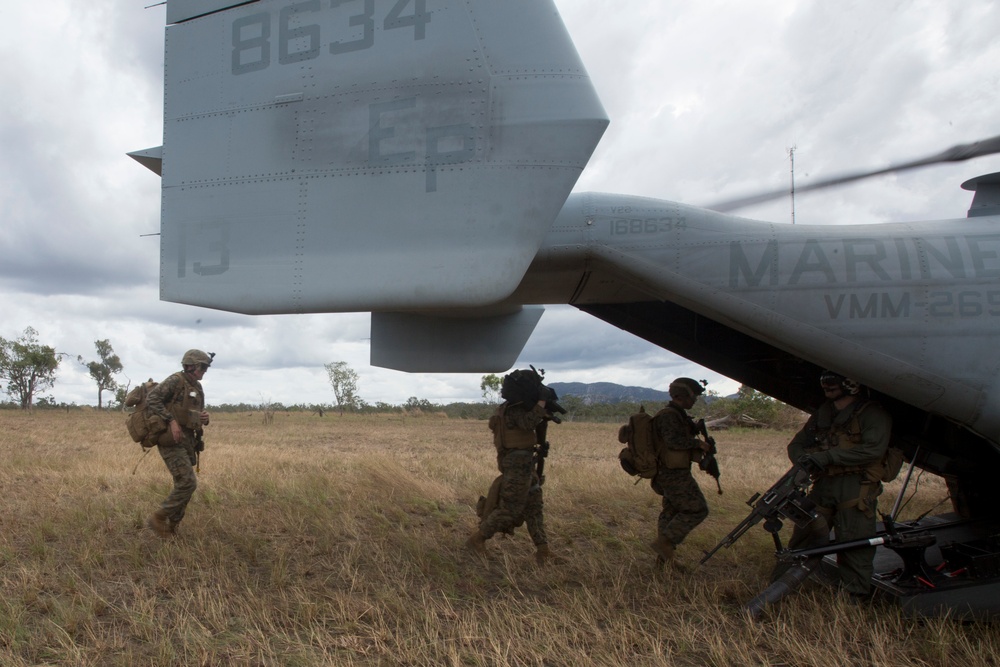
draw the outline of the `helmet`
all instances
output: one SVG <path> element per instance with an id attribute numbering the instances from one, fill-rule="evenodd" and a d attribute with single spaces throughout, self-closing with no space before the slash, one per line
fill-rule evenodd
<path id="1" fill-rule="evenodd" d="M 182 366 L 205 364 L 206 366 L 210 366 L 215 355 L 214 353 L 206 353 L 197 349 L 189 349 L 184 355 L 182 359 Z"/>
<path id="2" fill-rule="evenodd" d="M 820 384 L 826 386 L 838 386 L 846 395 L 855 395 L 861 390 L 861 385 L 856 381 L 829 370 L 824 370 L 820 377 Z"/>
<path id="3" fill-rule="evenodd" d="M 691 378 L 685 377 L 681 377 L 674 380 L 668 387 L 668 392 L 672 397 L 690 395 L 691 398 L 696 398 L 704 392 L 704 388 L 701 383 Z"/>

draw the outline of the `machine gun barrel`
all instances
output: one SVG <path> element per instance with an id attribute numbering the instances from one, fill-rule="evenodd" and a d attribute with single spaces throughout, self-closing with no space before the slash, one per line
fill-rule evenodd
<path id="1" fill-rule="evenodd" d="M 782 526 L 782 518 L 790 520 L 798 526 L 805 526 L 817 517 L 814 503 L 806 497 L 805 489 L 810 483 L 808 472 L 794 464 L 775 484 L 762 494 L 756 493 L 746 502 L 751 508 L 750 514 L 701 559 L 699 565 L 704 564 L 718 551 L 723 547 L 727 548 L 737 541 L 745 532 L 758 523 L 766 520 L 764 528 L 771 534 L 775 542 L 776 551 L 782 551 L 782 545 L 777 534 Z"/>
<path id="2" fill-rule="evenodd" d="M 800 562 L 815 556 L 824 556 L 849 551 L 853 549 L 884 545 L 890 548 L 897 549 L 928 547 L 936 544 L 936 537 L 933 532 L 924 529 L 917 531 L 891 534 L 887 533 L 879 534 L 872 537 L 840 542 L 834 542 L 816 547 L 790 550 L 786 549 L 778 552 L 775 557 L 782 562 Z"/>
<path id="3" fill-rule="evenodd" d="M 760 521 L 763 517 L 752 512 L 749 516 L 742 521 L 738 526 L 710 550 L 705 552 L 703 557 L 699 562 L 699 566 L 708 561 L 717 551 L 724 547 L 728 548 L 746 532 L 751 527 Z M 757 493 L 751 501 L 759 495 Z"/>

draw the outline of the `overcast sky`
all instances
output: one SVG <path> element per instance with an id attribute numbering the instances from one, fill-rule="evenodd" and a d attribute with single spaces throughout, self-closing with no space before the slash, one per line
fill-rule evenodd
<path id="1" fill-rule="evenodd" d="M 185 349 L 196 347 L 219 354 L 204 382 L 209 403 L 329 403 L 335 401 L 322 364 L 343 359 L 360 374 L 359 395 L 368 402 L 402 403 L 411 395 L 437 403 L 480 399 L 479 374 L 406 374 L 369 366 L 368 314 L 249 317 L 158 301 L 158 238 L 159 218 L 159 178 L 124 154 L 161 143 L 164 6 L 143 8 L 154 0 L 49 0 L 1 3 L 0 103 L 0 337 L 15 338 L 31 325 L 44 343 L 66 354 L 50 396 L 58 402 L 96 404 L 96 387 L 76 358 L 97 359 L 94 340 L 109 339 L 133 382 L 174 372 Z M 951 146 L 1000 134 L 1000 5 L 993 0 L 840 1 L 764 0 L 556 0 L 612 122 L 576 188 L 705 204 L 788 184 L 790 147 L 795 146 L 796 183 L 923 156 Z M 676 374 L 708 379 L 719 393 L 733 392 L 737 384 L 568 307 L 549 307 L 517 364 L 545 367 L 550 381 L 608 381 L 663 389 Z M 964 217 L 972 196 L 958 187 L 967 178 L 1000 170 L 997 156 L 962 164 L 941 166 L 796 198 L 797 223 L 844 224 Z M 788 200 L 740 210 L 744 217 L 790 223 Z"/>

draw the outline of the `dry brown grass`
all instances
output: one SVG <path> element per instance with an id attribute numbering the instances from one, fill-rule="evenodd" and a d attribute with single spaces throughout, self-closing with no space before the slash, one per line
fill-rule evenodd
<path id="1" fill-rule="evenodd" d="M 553 451 L 547 465 L 546 518 L 553 550 L 566 559 L 557 567 L 536 568 L 526 532 L 490 542 L 486 561 L 466 553 L 461 544 L 476 523 L 472 506 L 497 472 L 485 422 L 450 420 L 434 416 L 326 417 L 278 413 L 267 427 L 258 415 L 216 415 L 209 429 L 198 489 L 177 541 L 160 542 L 142 524 L 170 487 L 167 472 L 155 452 L 141 461 L 138 447 L 128 441 L 120 414 L 0 412 L 0 476 L 6 507 L 0 518 L 0 665 L 890 665 L 995 665 L 1000 642 L 992 626 L 904 619 L 895 611 L 851 608 L 819 587 L 791 598 L 762 623 L 747 621 L 738 609 L 763 586 L 772 561 L 769 537 L 759 527 L 695 572 L 667 577 L 656 573 L 646 544 L 653 536 L 659 500 L 644 483 L 635 487 L 617 465 L 616 425 L 566 424 L 549 428 Z M 787 467 L 782 451 L 790 433 L 732 432 L 718 434 L 725 495 L 717 497 L 710 477 L 699 475 L 713 514 L 678 551 L 689 566 L 746 515 L 746 497 L 769 486 Z M 925 479 L 921 493 L 903 515 L 911 517 L 938 502 L 945 489 Z"/>

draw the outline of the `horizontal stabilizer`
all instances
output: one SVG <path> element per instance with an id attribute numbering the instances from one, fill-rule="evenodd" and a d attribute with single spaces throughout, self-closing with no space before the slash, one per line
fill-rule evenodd
<path id="1" fill-rule="evenodd" d="M 406 313 L 373 313 L 371 323 L 371 365 L 409 372 L 454 372 L 475 373 L 504 372 L 512 367 L 545 309 L 537 306 L 527 306 L 514 312 L 495 316 L 471 318 L 421 315 Z"/>

